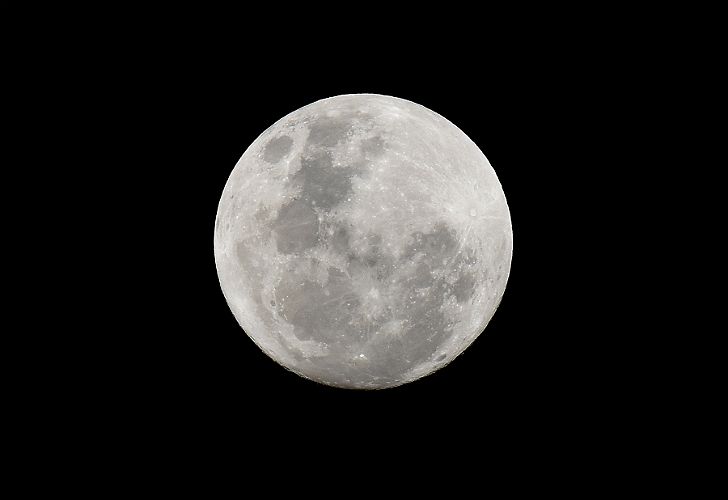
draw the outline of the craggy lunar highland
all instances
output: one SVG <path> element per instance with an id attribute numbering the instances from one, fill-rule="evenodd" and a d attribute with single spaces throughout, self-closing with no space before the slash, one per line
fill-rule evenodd
<path id="1" fill-rule="evenodd" d="M 234 316 L 253 341 L 274 360 L 301 376 L 329 385 L 347 388 L 374 389 L 402 385 L 429 374 L 451 361 L 481 333 L 493 315 L 505 290 L 513 252 L 510 216 L 501 185 L 486 157 L 466 135 L 448 120 L 418 104 L 387 96 L 362 94 L 333 97 L 310 104 L 277 121 L 253 142 L 232 171 L 219 202 L 214 238 L 214 253 L 221 287 Z"/>

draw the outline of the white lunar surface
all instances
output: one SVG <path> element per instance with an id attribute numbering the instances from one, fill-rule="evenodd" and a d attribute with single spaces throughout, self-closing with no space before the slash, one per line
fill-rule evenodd
<path id="1" fill-rule="evenodd" d="M 362 94 L 339 96 L 315 102 L 284 117 L 261 134 L 246 151 L 230 175 L 219 203 L 214 233 L 214 251 L 219 280 L 227 302 L 241 327 L 267 355 L 296 374 L 329 385 L 347 388 L 375 389 L 402 385 L 434 372 L 455 358 L 483 331 L 497 308 L 506 287 L 512 257 L 512 228 L 504 193 L 491 165 L 476 145 L 457 126 L 421 105 L 394 97 Z"/>

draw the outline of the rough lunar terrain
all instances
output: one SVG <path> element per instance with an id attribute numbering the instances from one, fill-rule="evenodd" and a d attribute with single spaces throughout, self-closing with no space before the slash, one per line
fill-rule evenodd
<path id="1" fill-rule="evenodd" d="M 293 112 L 270 127 L 247 149 L 228 179 L 218 207 L 214 239 L 215 258 L 222 290 L 239 324 L 264 352 L 290 370 L 318 382 L 346 388 L 383 388 L 404 384 L 439 369 L 463 351 L 486 328 L 504 292 L 512 258 L 511 220 L 502 187 L 485 156 L 463 132 L 441 116 L 417 104 L 392 97 L 364 94 L 340 96 L 319 101 Z"/>

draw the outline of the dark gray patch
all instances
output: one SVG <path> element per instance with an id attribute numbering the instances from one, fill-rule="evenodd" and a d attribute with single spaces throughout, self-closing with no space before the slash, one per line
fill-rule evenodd
<path id="1" fill-rule="evenodd" d="M 378 157 L 384 153 L 384 149 L 385 143 L 383 139 L 379 135 L 362 141 L 361 150 L 364 155 L 368 157 Z"/>
<path id="2" fill-rule="evenodd" d="M 456 299 L 459 304 L 470 299 L 474 294 L 476 287 L 476 274 L 474 267 L 478 260 L 472 248 L 464 248 L 454 259 L 451 267 L 455 270 L 457 278 L 452 285 L 450 290 L 452 294 Z M 484 278 L 488 280 L 488 271 L 486 268 Z"/>
<path id="3" fill-rule="evenodd" d="M 293 144 L 293 138 L 286 136 L 281 136 L 276 138 L 275 138 L 268 142 L 265 147 L 263 156 L 264 160 L 270 163 L 276 163 L 282 159 L 290 150 Z"/>
<path id="4" fill-rule="evenodd" d="M 419 263 L 410 277 L 408 277 L 405 282 L 407 286 L 414 289 L 428 287 L 431 285 L 432 281 L 431 271 L 431 267 L 424 263 Z"/>
<path id="5" fill-rule="evenodd" d="M 446 353 L 441 355 L 436 358 L 437 363 L 438 362 L 440 362 L 446 359 L 447 357 Z"/>
<path id="6" fill-rule="evenodd" d="M 381 247 L 381 235 L 373 233 L 371 233 L 366 236 L 364 248 L 355 252 L 350 248 L 346 247 L 347 269 L 351 275 L 367 275 L 374 279 L 384 282 L 389 278 L 394 271 L 395 267 L 395 259 L 390 255 L 382 252 Z"/>
<path id="7" fill-rule="evenodd" d="M 281 209 L 273 225 L 273 229 L 276 235 L 276 243 L 279 252 L 287 254 L 299 253 L 315 246 L 318 242 L 318 218 L 315 212 L 308 203 L 300 199 L 296 199 L 285 205 Z"/>
<path id="8" fill-rule="evenodd" d="M 346 271 L 352 276 L 358 276 L 367 275 L 375 279 L 383 281 L 389 278 L 394 270 L 395 259 L 390 255 L 381 251 L 381 235 L 372 233 L 366 236 L 364 248 L 356 251 L 351 247 L 351 239 L 350 230 L 347 226 L 336 222 L 327 234 L 326 245 L 335 253 L 345 258 L 347 263 Z"/>
<path id="9" fill-rule="evenodd" d="M 281 307 L 281 312 L 294 328 L 294 335 L 301 340 L 313 340 L 329 344 L 335 352 L 342 353 L 343 347 L 363 340 L 365 330 L 362 326 L 357 313 L 360 306 L 360 300 L 351 288 L 349 279 L 340 270 L 328 268 L 328 284 L 324 287 L 312 281 L 289 275 L 276 288 L 276 298 Z"/>
<path id="10" fill-rule="evenodd" d="M 332 160 L 328 153 L 320 152 L 301 159 L 301 168 L 294 174 L 292 182 L 301 186 L 301 198 L 311 205 L 324 210 L 328 210 L 337 204 L 343 201 L 350 195 L 352 188 L 352 177 L 358 173 L 356 169 L 341 167 L 336 168 L 332 167 Z"/>
<path id="11" fill-rule="evenodd" d="M 475 289 L 475 279 L 473 275 L 474 274 L 463 272 L 452 286 L 452 293 L 455 297 L 458 303 L 461 303 L 471 298 Z"/>
<path id="12" fill-rule="evenodd" d="M 349 248 L 349 240 L 350 238 L 348 229 L 344 225 L 339 225 L 334 227 L 334 231 L 330 238 L 329 244 L 332 249 L 337 253 L 341 255 L 345 255 Z"/>
<path id="13" fill-rule="evenodd" d="M 445 299 L 446 283 L 442 280 L 438 280 L 431 287 L 428 293 L 414 301 L 406 302 L 407 317 L 414 318 L 413 324 L 407 329 L 402 337 L 405 356 L 411 359 L 413 363 L 419 363 L 431 357 L 441 344 L 451 333 L 447 331 L 447 320 L 441 309 Z"/>
<path id="14" fill-rule="evenodd" d="M 345 140 L 352 127 L 352 121 L 340 118 L 320 117 L 310 124 L 309 129 L 308 143 L 326 147 L 332 147 Z"/>
<path id="15" fill-rule="evenodd" d="M 430 233 L 415 232 L 410 235 L 411 242 L 405 248 L 405 257 L 412 258 L 417 254 L 422 252 L 422 258 L 425 263 L 432 267 L 438 266 L 442 259 L 451 258 L 457 250 L 458 246 L 455 231 L 444 224 L 437 224 Z"/>

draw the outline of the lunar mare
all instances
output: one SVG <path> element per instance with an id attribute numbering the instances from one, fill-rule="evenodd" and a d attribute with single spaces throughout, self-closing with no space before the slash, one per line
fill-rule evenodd
<path id="1" fill-rule="evenodd" d="M 214 251 L 221 289 L 236 319 L 253 341 L 274 360 L 303 377 L 336 387 L 370 389 L 391 387 L 410 382 L 439 369 L 460 354 L 486 327 L 501 300 L 510 270 L 512 251 L 511 219 L 503 191 L 491 165 L 475 144 L 456 126 L 431 110 L 409 101 L 381 95 L 361 94 L 331 97 L 300 108 L 269 127 L 248 148 L 231 173 L 219 202 L 214 235 Z"/>

